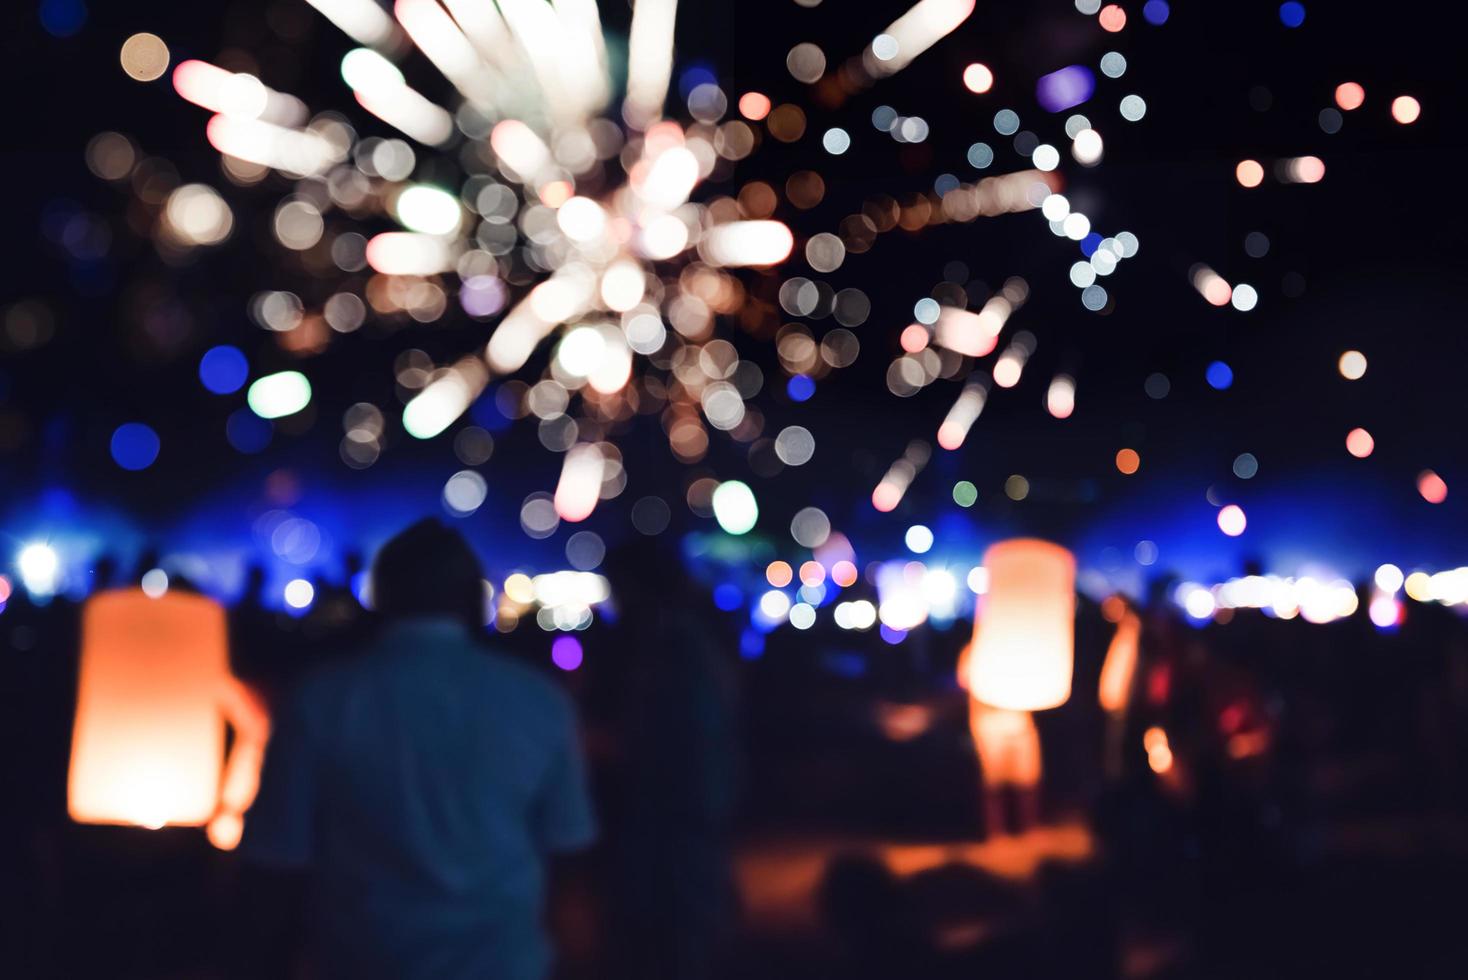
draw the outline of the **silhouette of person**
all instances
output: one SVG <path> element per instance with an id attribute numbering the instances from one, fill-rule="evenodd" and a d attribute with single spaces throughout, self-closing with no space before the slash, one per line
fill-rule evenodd
<path id="1" fill-rule="evenodd" d="M 736 693 L 730 658 L 718 643 L 717 612 L 708 596 L 677 571 L 676 558 L 648 539 L 614 550 L 606 565 L 618 611 L 618 624 L 609 640 L 619 664 L 621 729 L 624 742 L 622 816 L 625 825 L 619 838 L 620 892 L 617 903 L 621 968 L 639 980 L 694 980 L 715 975 L 721 949 L 727 940 L 735 902 L 728 855 L 738 769 L 735 715 Z"/>
<path id="2" fill-rule="evenodd" d="M 541 922 L 548 856 L 587 846 L 596 835 L 572 704 L 549 679 L 483 645 L 484 606 L 481 565 L 463 537 L 431 519 L 406 529 L 381 549 L 372 568 L 372 595 L 384 626 L 360 655 L 330 662 L 311 675 L 280 705 L 256 803 L 247 816 L 241 854 L 266 868 L 301 871 L 312 880 L 312 938 L 322 977 L 541 980 L 549 971 L 553 953 Z"/>

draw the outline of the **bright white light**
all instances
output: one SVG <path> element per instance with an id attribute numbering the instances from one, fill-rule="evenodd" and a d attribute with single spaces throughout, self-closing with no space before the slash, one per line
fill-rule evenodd
<path id="1" fill-rule="evenodd" d="M 1392 595 L 1380 594 L 1372 598 L 1368 608 L 1370 619 L 1375 626 L 1385 629 L 1395 625 L 1399 622 L 1401 610 L 1400 602 Z"/>
<path id="2" fill-rule="evenodd" d="M 247 404 L 254 413 L 263 419 L 273 419 L 292 415 L 304 409 L 310 403 L 312 391 L 308 379 L 298 371 L 283 371 L 260 378 L 251 385 L 247 392 Z"/>
<path id="3" fill-rule="evenodd" d="M 914 553 L 923 554 L 930 550 L 934 541 L 934 535 L 928 527 L 919 524 L 909 527 L 905 534 L 904 540 L 907 548 Z"/>
<path id="4" fill-rule="evenodd" d="M 1212 616 L 1216 608 L 1216 602 L 1213 595 L 1209 590 L 1200 587 L 1196 587 L 1189 590 L 1185 595 L 1183 604 L 1186 612 L 1191 618 L 1199 620 L 1206 619 Z"/>
<path id="5" fill-rule="evenodd" d="M 144 573 L 140 581 L 140 586 L 142 590 L 148 597 L 157 599 L 167 593 L 169 580 L 165 571 L 160 568 L 153 568 Z"/>
<path id="6" fill-rule="evenodd" d="M 958 584 L 951 572 L 942 568 L 928 570 L 923 576 L 922 585 L 922 592 L 929 605 L 935 609 L 950 612 L 957 596 Z"/>
<path id="7" fill-rule="evenodd" d="M 974 566 L 967 575 L 966 582 L 969 589 L 976 595 L 983 595 L 987 593 L 989 586 L 989 572 L 984 566 Z"/>
<path id="8" fill-rule="evenodd" d="M 777 590 L 769 590 L 762 595 L 759 604 L 760 611 L 769 621 L 778 622 L 784 620 L 790 611 L 791 604 L 789 598 L 784 592 Z"/>
<path id="9" fill-rule="evenodd" d="M 1070 205 L 1067 197 L 1060 194 L 1048 194 L 1041 204 L 1042 215 L 1049 221 L 1063 221 L 1070 213 Z"/>
<path id="10" fill-rule="evenodd" d="M 874 38 L 863 58 L 863 66 L 875 77 L 884 77 L 898 72 L 938 41 L 954 30 L 968 18 L 975 6 L 975 0 L 921 0 Z"/>
<path id="11" fill-rule="evenodd" d="M 483 389 L 488 380 L 488 373 L 481 359 L 471 356 L 462 360 L 426 386 L 404 407 L 402 419 L 405 430 L 412 436 L 419 439 L 430 439 L 442 432 L 462 414 Z"/>
<path id="12" fill-rule="evenodd" d="M 557 223 L 561 230 L 572 240 L 582 243 L 592 242 L 602 237 L 605 232 L 607 220 L 605 211 L 594 201 L 586 197 L 574 196 L 565 202 L 557 212 Z"/>
<path id="13" fill-rule="evenodd" d="M 374 0 L 307 0 L 307 2 L 345 33 L 361 44 L 374 45 L 391 38 L 393 28 L 392 22 Z"/>
<path id="14" fill-rule="evenodd" d="M 467 516 L 475 512 L 483 503 L 487 495 L 487 484 L 483 476 L 472 470 L 462 470 L 450 477 L 443 489 L 442 499 L 445 507 L 455 516 Z"/>
<path id="15" fill-rule="evenodd" d="M 1376 570 L 1374 576 L 1375 583 L 1384 593 L 1392 594 L 1401 589 L 1405 579 L 1403 571 L 1396 565 L 1388 563 L 1380 566 Z"/>
<path id="16" fill-rule="evenodd" d="M 566 334 L 557 348 L 556 359 L 560 367 L 569 374 L 575 377 L 586 377 L 596 369 L 606 349 L 606 339 L 597 327 L 584 325 L 573 329 Z"/>
<path id="17" fill-rule="evenodd" d="M 1047 393 L 1046 400 L 1047 411 L 1054 417 L 1058 419 L 1065 419 L 1073 415 L 1075 404 L 1075 381 L 1067 375 L 1057 375 L 1052 381 Z"/>
<path id="18" fill-rule="evenodd" d="M 405 85 L 405 79 L 398 67 L 377 52 L 366 48 L 358 48 L 348 52 L 341 61 L 340 70 L 343 79 L 353 91 L 364 92 L 380 91 Z"/>
<path id="19" fill-rule="evenodd" d="M 757 266 L 772 265 L 784 260 L 790 253 L 794 243 L 793 236 L 788 227 L 779 221 L 760 220 L 756 221 L 738 221 L 716 226 L 708 232 L 700 246 L 705 258 L 712 264 L 727 266 Z"/>
<path id="20" fill-rule="evenodd" d="M 1101 135 L 1094 129 L 1087 128 L 1080 131 L 1074 139 L 1071 150 L 1073 157 L 1084 166 L 1092 166 L 1099 162 L 1102 157 L 1104 148 Z"/>
<path id="21" fill-rule="evenodd" d="M 1087 216 L 1078 212 L 1072 212 L 1063 220 L 1063 228 L 1065 236 L 1072 240 L 1079 241 L 1085 238 L 1090 233 L 1091 224 Z"/>
<path id="22" fill-rule="evenodd" d="M 299 578 L 291 580 L 284 588 L 284 598 L 287 605 L 294 609 L 304 609 L 310 606 L 314 598 L 314 588 L 308 580 Z"/>
<path id="23" fill-rule="evenodd" d="M 641 228 L 641 250 L 650 259 L 667 259 L 679 254 L 687 247 L 689 235 L 687 226 L 676 215 L 664 214 L 653 219 Z"/>
<path id="24" fill-rule="evenodd" d="M 368 263 L 374 270 L 389 275 L 430 276 L 449 270 L 454 267 L 454 251 L 450 243 L 437 235 L 408 232 L 389 232 L 376 235 L 367 243 L 365 254 Z"/>
<path id="25" fill-rule="evenodd" d="M 1220 529 L 1226 536 L 1237 537 L 1243 533 L 1247 525 L 1247 518 L 1242 508 L 1235 504 L 1230 504 L 1221 508 L 1217 516 L 1217 522 Z"/>
<path id="26" fill-rule="evenodd" d="M 450 235 L 458 230 L 462 217 L 462 210 L 456 197 L 441 189 L 427 185 L 415 185 L 407 188 L 398 195 L 393 209 L 400 223 L 412 231 L 435 235 Z"/>
<path id="27" fill-rule="evenodd" d="M 685 146 L 674 146 L 665 150 L 654 159 L 644 178 L 638 186 L 638 190 L 643 199 L 656 208 L 670 211 L 685 202 L 698 180 L 700 171 L 697 157 Z"/>
<path id="28" fill-rule="evenodd" d="M 603 272 L 600 287 L 601 298 L 608 308 L 617 312 L 626 312 L 636 306 L 644 297 L 646 282 L 642 269 L 636 262 L 624 259 L 614 262 Z"/>
<path id="29" fill-rule="evenodd" d="M 1053 171 L 1058 167 L 1060 159 L 1059 151 L 1053 146 L 1049 144 L 1040 144 L 1031 155 L 1034 166 L 1041 171 Z"/>
<path id="30" fill-rule="evenodd" d="M 628 76 L 623 110 L 628 122 L 635 127 L 644 128 L 661 116 L 673 65 L 673 46 L 676 12 L 676 0 L 638 0 L 633 7 L 633 16 L 628 42 Z"/>
<path id="31" fill-rule="evenodd" d="M 844 154 L 851 146 L 851 137 L 844 129 L 837 127 L 826 130 L 823 136 L 822 143 L 825 150 L 834 155 Z"/>
<path id="32" fill-rule="evenodd" d="M 1231 301 L 1234 308 L 1242 312 L 1247 312 L 1252 310 L 1257 306 L 1258 298 L 1257 290 L 1249 284 L 1241 283 L 1233 287 Z"/>
<path id="33" fill-rule="evenodd" d="M 816 609 L 808 603 L 803 602 L 793 605 L 788 614 L 788 618 L 791 625 L 800 630 L 807 630 L 815 624 L 816 618 Z"/>
<path id="34" fill-rule="evenodd" d="M 17 564 L 21 579 L 27 591 L 36 596 L 49 596 L 55 592 L 59 573 L 59 558 L 55 551 L 45 543 L 34 543 L 23 547 L 17 558 Z"/>
<path id="35" fill-rule="evenodd" d="M 591 515 L 599 499 L 605 471 L 606 458 L 599 445 L 591 443 L 579 443 L 566 454 L 553 500 L 555 511 L 560 518 L 572 523 L 584 520 Z"/>
<path id="36" fill-rule="evenodd" d="M 755 526 L 759 513 L 756 499 L 751 489 L 743 482 L 735 480 L 721 482 L 712 494 L 712 503 L 715 519 L 726 532 L 733 535 L 744 535 Z"/>

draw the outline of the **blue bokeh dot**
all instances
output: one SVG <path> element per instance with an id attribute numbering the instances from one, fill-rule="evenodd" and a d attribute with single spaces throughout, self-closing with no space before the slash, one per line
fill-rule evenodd
<path id="1" fill-rule="evenodd" d="M 678 87 L 681 97 L 686 100 L 695 88 L 703 84 L 717 84 L 717 77 L 710 67 L 701 62 L 690 65 L 679 77 Z"/>
<path id="2" fill-rule="evenodd" d="M 510 428 L 512 421 L 501 409 L 497 401 L 498 388 L 492 388 L 479 397 L 470 408 L 470 416 L 473 422 L 489 432 L 500 432 Z"/>
<path id="3" fill-rule="evenodd" d="M 756 629 L 748 628 L 741 633 L 739 648 L 741 656 L 745 659 L 750 660 L 758 659 L 765 651 L 765 635 Z"/>
<path id="4" fill-rule="evenodd" d="M 201 358 L 198 371 L 200 380 L 206 389 L 216 394 L 228 394 L 239 390 L 248 378 L 249 369 L 248 360 L 237 347 L 222 345 L 210 349 Z"/>
<path id="5" fill-rule="evenodd" d="M 262 451 L 269 445 L 273 432 L 273 426 L 269 421 L 261 418 L 247 408 L 242 408 L 231 414 L 226 421 L 226 435 L 231 447 L 244 454 L 253 454 Z"/>
<path id="6" fill-rule="evenodd" d="M 119 426 L 112 435 L 110 449 L 114 461 L 123 469 L 137 471 L 145 469 L 156 460 L 160 449 L 160 441 L 156 432 L 144 423 L 130 422 Z"/>
<path id="7" fill-rule="evenodd" d="M 1089 258 L 1095 253 L 1104 239 L 1099 233 L 1093 231 L 1080 241 L 1079 246 L 1082 253 Z"/>
<path id="8" fill-rule="evenodd" d="M 1206 370 L 1206 380 L 1211 387 L 1217 390 L 1225 390 L 1232 386 L 1234 378 L 1233 372 L 1229 365 L 1222 361 L 1216 361 L 1209 364 Z"/>
<path id="9" fill-rule="evenodd" d="M 713 590 L 713 600 L 718 608 L 725 611 L 732 611 L 739 608 L 743 603 L 743 595 L 741 590 L 735 585 L 731 583 L 722 583 Z"/>
<path id="10" fill-rule="evenodd" d="M 1143 9 L 1143 17 L 1148 23 L 1158 26 L 1166 23 L 1170 14 L 1170 5 L 1164 0 L 1148 0 Z"/>
<path id="11" fill-rule="evenodd" d="M 808 376 L 802 374 L 792 377 L 787 384 L 787 392 L 790 398 L 797 402 L 803 402 L 809 400 L 815 392 L 815 381 Z"/>
<path id="12" fill-rule="evenodd" d="M 39 19 L 44 29 L 53 36 L 63 38 L 73 36 L 79 32 L 85 24 L 88 12 L 85 3 L 80 0 L 42 0 L 39 9 Z"/>
<path id="13" fill-rule="evenodd" d="M 1306 16 L 1306 10 L 1303 4 L 1294 0 L 1282 3 L 1279 8 L 1279 17 L 1282 24 L 1288 28 L 1296 28 L 1302 25 Z"/>

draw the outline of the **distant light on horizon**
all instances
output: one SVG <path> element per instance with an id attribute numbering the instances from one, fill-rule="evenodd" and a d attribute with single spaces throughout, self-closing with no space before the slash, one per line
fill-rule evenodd
<path id="1" fill-rule="evenodd" d="M 59 583 L 60 564 L 59 557 L 56 552 L 50 545 L 43 542 L 36 542 L 24 546 L 18 554 L 16 561 L 22 584 L 30 594 L 40 597 L 53 595 Z"/>
<path id="2" fill-rule="evenodd" d="M 290 608 L 297 610 L 304 610 L 311 605 L 315 597 L 315 589 L 309 580 L 298 578 L 288 582 L 284 589 L 283 596 L 286 603 Z"/>

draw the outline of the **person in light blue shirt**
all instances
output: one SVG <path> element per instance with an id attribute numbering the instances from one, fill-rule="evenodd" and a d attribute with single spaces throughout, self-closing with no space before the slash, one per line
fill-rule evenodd
<path id="1" fill-rule="evenodd" d="M 247 815 L 240 849 L 245 859 L 271 868 L 305 870 L 311 879 L 312 947 L 326 977 L 541 980 L 549 973 L 553 953 L 542 922 L 548 856 L 588 846 L 596 835 L 572 704 L 552 681 L 482 645 L 484 591 L 479 563 L 462 536 L 429 519 L 406 530 L 383 547 L 372 568 L 372 599 L 384 625 L 364 651 L 312 675 L 288 698 L 275 719 L 256 803 Z"/>

